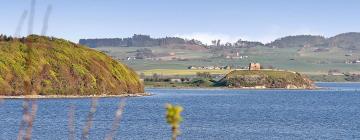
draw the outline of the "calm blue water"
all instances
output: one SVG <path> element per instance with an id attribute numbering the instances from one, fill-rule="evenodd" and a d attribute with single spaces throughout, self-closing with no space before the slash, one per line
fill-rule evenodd
<path id="1" fill-rule="evenodd" d="M 360 83 L 318 83 L 318 85 L 326 88 L 319 90 L 233 90 L 217 89 L 213 90 L 205 89 L 188 90 L 170 89 L 148 89 L 147 91 L 156 95 L 148 97 L 128 98 L 123 118 L 115 139 L 132 139 L 139 140 L 146 139 L 153 140 L 170 139 L 170 129 L 164 121 L 164 103 L 172 103 L 182 105 L 185 109 L 183 113 L 184 121 L 181 128 L 183 134 L 178 138 L 183 140 L 196 139 L 215 139 L 219 140 L 248 139 L 360 139 Z M 68 139 L 68 109 L 70 105 L 75 105 L 76 111 L 76 136 L 80 137 L 90 105 L 91 99 L 42 99 L 37 101 L 39 107 L 33 129 L 33 139 Z M 0 106 L 0 139 L 16 139 L 22 115 L 22 100 L 5 100 Z M 99 100 L 98 108 L 94 120 L 93 126 L 90 132 L 90 139 L 103 139 L 110 128 L 120 99 L 114 98 L 104 98 Z"/>

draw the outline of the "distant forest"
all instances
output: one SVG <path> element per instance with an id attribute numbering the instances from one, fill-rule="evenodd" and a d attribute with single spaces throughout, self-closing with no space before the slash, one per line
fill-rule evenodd
<path id="1" fill-rule="evenodd" d="M 83 45 L 86 45 L 92 48 L 104 46 L 128 47 L 150 47 L 158 46 L 179 45 L 203 45 L 200 41 L 194 40 L 186 40 L 181 38 L 175 37 L 156 38 L 152 38 L 148 35 L 139 35 L 135 34 L 134 36 L 127 38 L 113 38 L 93 39 L 80 39 L 79 43 Z"/>
<path id="2" fill-rule="evenodd" d="M 173 46 L 196 46 L 206 48 L 214 48 L 218 49 L 225 48 L 248 48 L 260 46 L 261 47 L 283 48 L 304 47 L 314 47 L 321 48 L 334 47 L 338 47 L 347 50 L 360 50 L 360 33 L 352 32 L 341 34 L 328 38 L 322 36 L 308 35 L 304 35 L 288 36 L 281 38 L 275 40 L 271 42 L 266 44 L 256 41 L 245 41 L 240 39 L 236 42 L 231 43 L 229 42 L 221 42 L 221 40 L 213 40 L 211 44 L 204 44 L 200 41 L 192 39 L 193 40 L 187 40 L 182 38 L 176 37 L 152 38 L 148 35 L 139 35 L 135 34 L 134 36 L 127 38 L 110 38 L 88 39 L 80 39 L 79 42 L 80 44 L 88 46 L 92 48 L 101 47 L 140 47 Z"/>

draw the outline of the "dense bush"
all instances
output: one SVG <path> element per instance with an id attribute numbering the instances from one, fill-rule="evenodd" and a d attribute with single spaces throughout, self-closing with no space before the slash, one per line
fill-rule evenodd
<path id="1" fill-rule="evenodd" d="M 141 83 L 136 73 L 125 65 L 118 62 L 109 57 L 105 54 L 71 42 L 61 39 L 47 37 L 34 35 L 31 35 L 23 39 L 4 40 L 0 41 L 0 95 L 48 94 L 55 95 L 70 95 L 78 94 L 82 95 L 105 94 L 111 94 L 113 95 L 127 93 L 139 93 L 144 91 Z"/>
<path id="2" fill-rule="evenodd" d="M 231 72 L 222 79 L 216 83 L 216 86 L 238 87 L 248 87 L 263 86 L 267 88 L 286 88 L 290 87 L 305 88 L 313 88 L 313 82 L 306 77 L 298 73 L 285 71 L 263 70 L 256 71 L 240 70 L 236 70 Z"/>

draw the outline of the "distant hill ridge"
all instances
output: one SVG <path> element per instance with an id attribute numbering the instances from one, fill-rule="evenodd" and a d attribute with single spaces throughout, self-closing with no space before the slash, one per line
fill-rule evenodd
<path id="1" fill-rule="evenodd" d="M 289 36 L 278 39 L 270 43 L 266 44 L 266 46 L 273 47 L 281 48 L 292 47 L 337 47 L 342 48 L 348 50 L 360 50 L 360 33 L 356 32 L 350 32 L 348 33 L 344 33 L 328 38 L 326 38 L 322 36 L 309 35 L 305 35 Z"/>
<path id="2" fill-rule="evenodd" d="M 219 41 L 214 40 L 214 43 L 210 45 L 204 45 L 201 41 L 195 40 L 187 40 L 182 38 L 176 37 L 152 38 L 147 35 L 136 35 L 136 33 L 133 37 L 125 38 L 110 38 L 88 39 L 80 39 L 79 44 L 85 45 L 93 48 L 98 47 L 151 47 L 156 46 L 165 47 L 190 48 L 195 48 L 201 48 L 224 47 L 237 47 L 241 48 L 246 47 L 254 47 L 258 46 L 279 48 L 298 47 L 337 47 L 349 50 L 360 50 L 360 32 L 347 32 L 349 33 L 344 33 L 331 37 L 327 38 L 323 36 L 315 35 L 302 35 L 288 36 L 277 39 L 271 42 L 266 44 L 256 41 L 244 41 L 240 39 L 236 42 L 232 43 L 227 42 L 223 42 L 220 45 Z"/>
<path id="3" fill-rule="evenodd" d="M 152 38 L 148 35 L 140 35 L 136 34 L 131 37 L 127 38 L 110 38 L 90 39 L 81 39 L 79 40 L 79 44 L 86 45 L 92 48 L 101 47 L 105 46 L 109 47 L 113 46 L 118 47 L 152 47 L 156 46 L 171 47 L 176 46 L 174 47 L 200 46 L 204 46 L 201 42 L 193 39 L 191 40 L 187 40 L 177 37 L 154 38 Z"/>

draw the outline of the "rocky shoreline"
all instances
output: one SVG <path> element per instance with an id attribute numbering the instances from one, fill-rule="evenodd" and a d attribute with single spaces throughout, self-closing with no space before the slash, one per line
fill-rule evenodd
<path id="1" fill-rule="evenodd" d="M 130 94 L 112 95 L 88 95 L 84 96 L 70 95 L 34 95 L 10 96 L 1 96 L 0 94 L 0 99 L 58 99 L 65 98 L 63 99 L 82 98 L 106 98 L 123 97 L 137 97 L 150 96 L 153 94 L 147 93 L 138 93 L 136 94 Z"/>
<path id="2" fill-rule="evenodd" d="M 321 89 L 323 88 L 315 86 L 311 88 L 303 88 L 299 87 L 295 88 L 270 88 L 262 86 L 250 87 L 194 87 L 196 86 L 192 87 L 153 87 L 149 86 L 151 87 L 145 87 L 145 89 L 180 89 L 184 90 L 189 89 L 225 89 L 223 90 L 229 89 L 246 90 L 278 90 L 276 89 L 283 90 L 314 90 Z"/>

